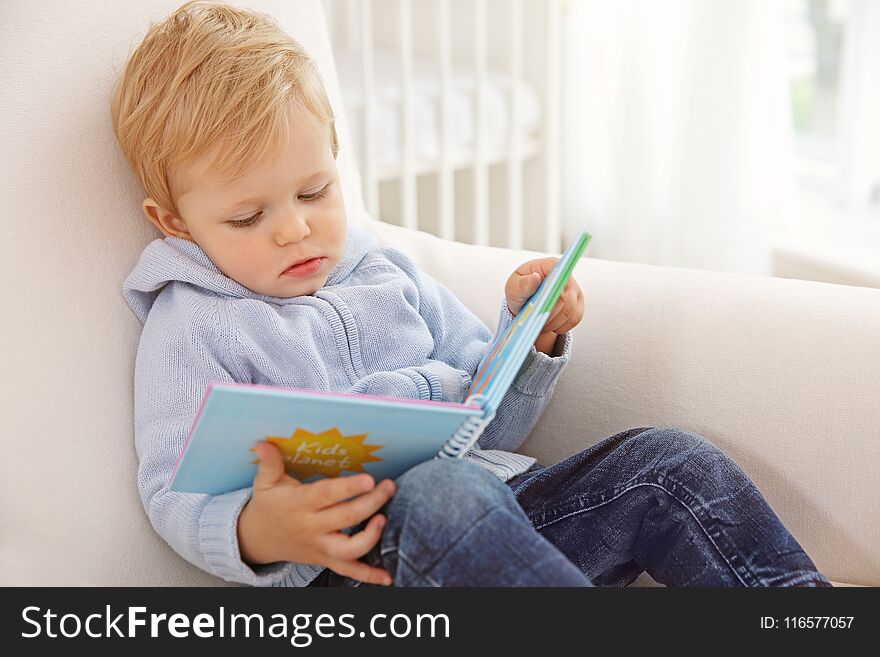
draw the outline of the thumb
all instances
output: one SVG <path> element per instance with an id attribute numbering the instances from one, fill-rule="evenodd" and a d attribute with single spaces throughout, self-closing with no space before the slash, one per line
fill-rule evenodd
<path id="1" fill-rule="evenodd" d="M 505 289 L 508 307 L 512 315 L 516 316 L 526 301 L 528 301 L 540 284 L 542 279 L 540 273 L 535 272 L 525 275 L 520 275 L 517 271 L 508 280 Z"/>
<path id="2" fill-rule="evenodd" d="M 522 276 L 519 281 L 520 285 L 520 290 L 523 295 L 523 300 L 528 299 L 539 286 L 542 278 L 539 272 L 533 272 L 526 276 Z"/>
<path id="3" fill-rule="evenodd" d="M 260 486 L 265 488 L 273 486 L 288 478 L 286 472 L 280 450 L 273 444 L 263 441 L 257 442 L 252 450 L 257 456 L 259 460 L 258 465 L 258 469 L 254 479 L 254 487 Z"/>

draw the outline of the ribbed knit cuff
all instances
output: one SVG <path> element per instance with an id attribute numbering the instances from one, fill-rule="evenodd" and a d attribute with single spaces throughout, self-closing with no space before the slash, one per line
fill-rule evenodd
<path id="1" fill-rule="evenodd" d="M 501 335 L 513 321 L 514 317 L 511 313 L 507 305 L 506 296 L 503 296 L 502 299 L 498 326 L 495 333 L 495 337 Z"/>
<path id="2" fill-rule="evenodd" d="M 572 337 L 570 331 L 558 336 L 552 356 L 540 352 L 532 345 L 512 385 L 521 393 L 538 396 L 545 394 L 552 387 L 555 380 L 570 358 L 572 343 Z M 503 297 L 498 327 L 496 331 L 496 337 L 502 333 L 515 319 L 508 307 L 506 297 Z"/>
<path id="3" fill-rule="evenodd" d="M 417 388 L 420 400 L 440 401 L 440 383 L 436 376 L 418 367 L 403 369 L 403 373 L 410 377 L 415 384 Z"/>
<path id="4" fill-rule="evenodd" d="M 513 384 L 518 391 L 532 396 L 542 396 L 552 389 L 555 381 L 570 358 L 572 347 L 572 336 L 570 331 L 558 336 L 552 356 L 539 352 L 533 344 Z"/>
<path id="5" fill-rule="evenodd" d="M 471 376 L 466 372 L 440 361 L 431 360 L 426 365 L 415 368 L 419 371 L 423 372 L 431 384 L 433 401 L 462 402 L 471 382 Z"/>
<path id="6" fill-rule="evenodd" d="M 220 495 L 214 496 L 202 513 L 199 522 L 199 541 L 202 553 L 212 573 L 226 580 L 257 586 L 305 586 L 323 569 L 319 565 L 297 564 L 290 562 L 279 562 L 253 568 L 244 563 L 241 559 L 237 536 L 237 523 L 241 510 L 251 497 L 252 489 L 247 488 Z"/>
<path id="7" fill-rule="evenodd" d="M 467 372 L 457 369 L 441 361 L 429 361 L 426 365 L 410 368 L 405 371 L 416 384 L 421 399 L 433 401 L 462 402 L 471 382 L 471 377 Z"/>

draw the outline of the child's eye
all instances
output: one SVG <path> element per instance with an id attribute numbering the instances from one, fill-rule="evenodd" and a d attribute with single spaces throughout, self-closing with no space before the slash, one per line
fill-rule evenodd
<path id="1" fill-rule="evenodd" d="M 243 220 L 237 221 L 230 221 L 231 226 L 238 228 L 243 228 L 253 226 L 259 219 L 261 212 L 258 212 L 253 215 Z"/>
<path id="2" fill-rule="evenodd" d="M 299 198 L 305 202 L 313 202 L 322 199 L 326 196 L 326 192 L 331 183 L 329 183 L 318 191 L 314 193 L 306 195 L 301 195 Z"/>
<path id="3" fill-rule="evenodd" d="M 260 211 L 245 219 L 237 221 L 229 221 L 230 225 L 236 228 L 246 228 L 254 225 L 259 221 L 262 211 Z M 315 202 L 326 197 L 326 193 L 331 183 L 329 183 L 318 191 L 314 193 L 300 196 L 299 198 L 303 201 L 308 203 Z"/>

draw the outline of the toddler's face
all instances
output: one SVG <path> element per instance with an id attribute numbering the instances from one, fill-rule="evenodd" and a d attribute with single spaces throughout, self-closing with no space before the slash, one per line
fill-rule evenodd
<path id="1" fill-rule="evenodd" d="M 163 233 L 195 241 L 225 275 L 257 293 L 278 297 L 309 295 L 322 287 L 344 251 L 346 240 L 346 216 L 338 173 L 332 153 L 329 127 L 305 111 L 291 112 L 290 138 L 265 163 L 246 171 L 241 178 L 225 186 L 205 174 L 211 155 L 179 172 L 186 190 L 176 202 L 181 216 L 177 218 L 144 200 L 144 210 Z"/>

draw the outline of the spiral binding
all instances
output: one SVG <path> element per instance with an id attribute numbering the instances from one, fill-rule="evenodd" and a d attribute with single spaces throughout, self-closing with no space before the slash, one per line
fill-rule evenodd
<path id="1" fill-rule="evenodd" d="M 471 448 L 479 438 L 486 426 L 491 422 L 495 415 L 495 409 L 486 417 L 473 416 L 466 418 L 454 435 L 446 442 L 438 453 L 436 458 L 459 458 Z M 468 399 L 468 403 L 476 402 L 481 404 L 485 399 L 485 395 L 480 394 Z"/>

